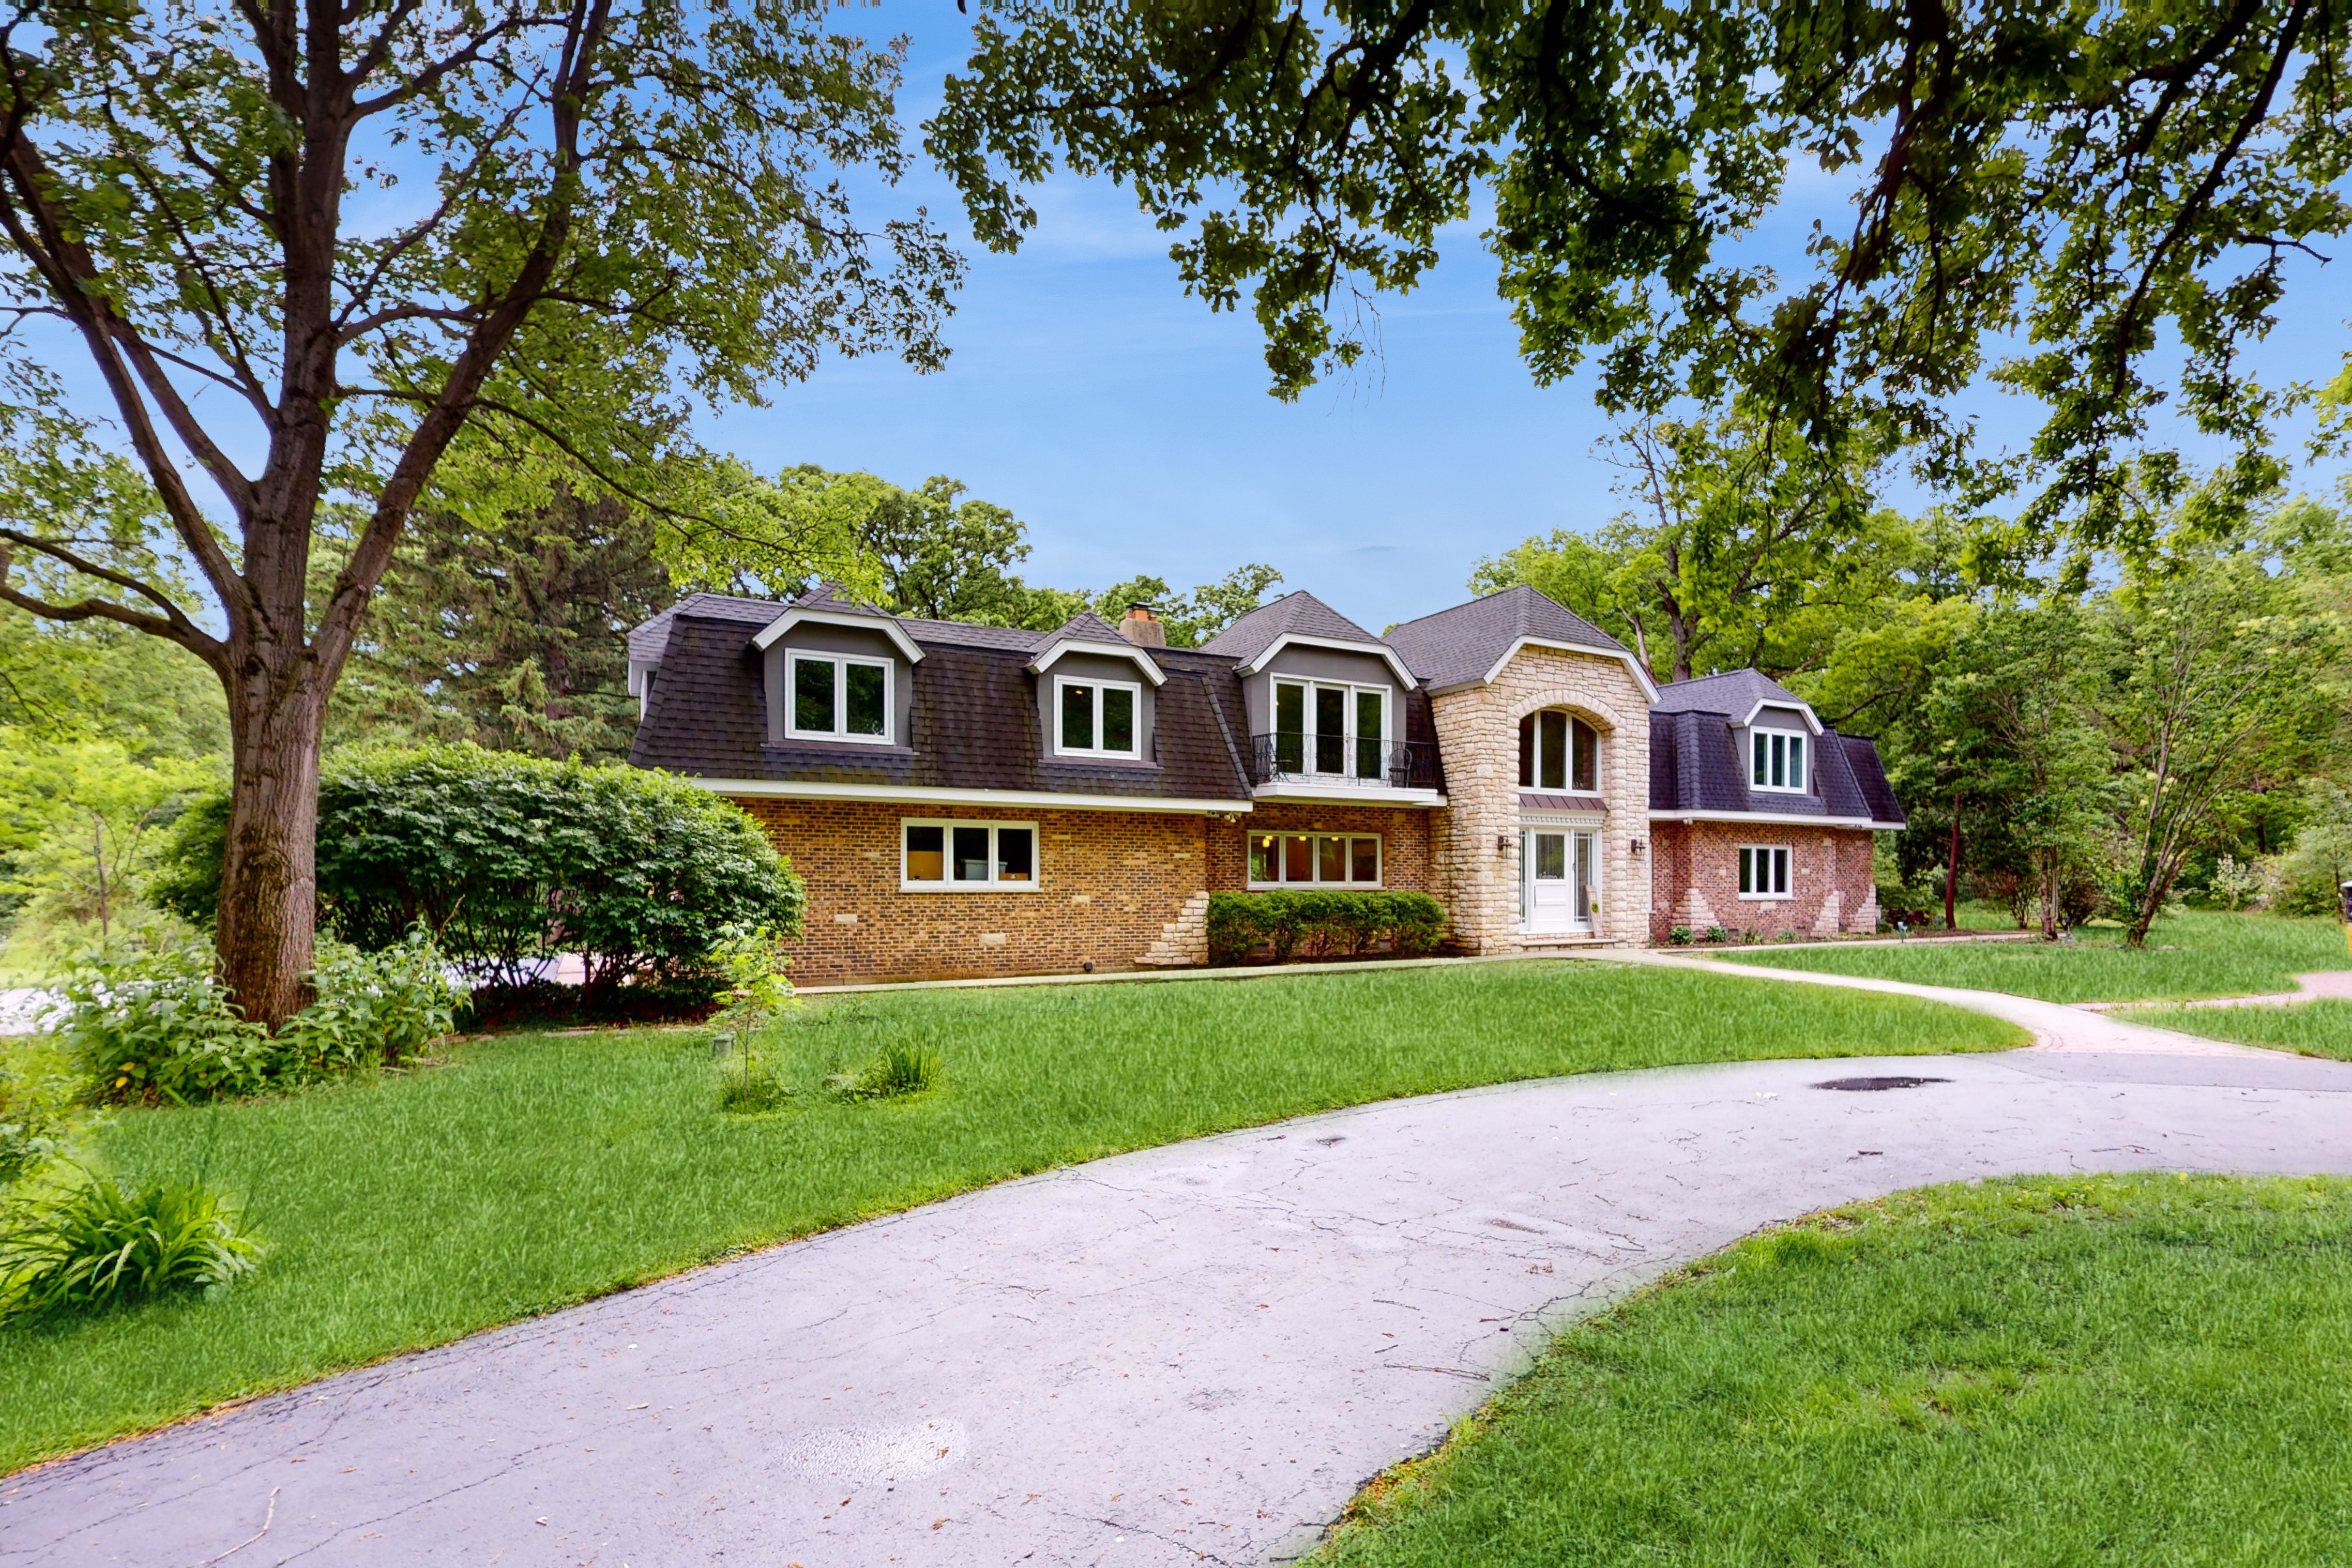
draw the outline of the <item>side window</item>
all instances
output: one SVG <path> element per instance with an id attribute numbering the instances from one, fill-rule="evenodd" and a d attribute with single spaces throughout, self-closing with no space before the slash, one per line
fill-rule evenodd
<path id="1" fill-rule="evenodd" d="M 1790 850 L 1784 846 L 1742 846 L 1739 850 L 1739 897 L 1755 899 L 1777 899 L 1790 896 Z"/>
<path id="2" fill-rule="evenodd" d="M 1035 824 L 911 820 L 902 821 L 902 891 L 1030 891 L 1038 884 Z"/>
<path id="3" fill-rule="evenodd" d="M 886 744 L 889 738 L 891 665 L 887 663 L 830 653 L 793 652 L 788 654 L 787 734 L 792 737 Z"/>
<path id="4" fill-rule="evenodd" d="M 1600 792 L 1600 735 L 1592 726 L 1563 710 L 1546 709 L 1526 716 L 1520 722 L 1519 750 L 1519 784 L 1521 788 L 1594 794 Z"/>

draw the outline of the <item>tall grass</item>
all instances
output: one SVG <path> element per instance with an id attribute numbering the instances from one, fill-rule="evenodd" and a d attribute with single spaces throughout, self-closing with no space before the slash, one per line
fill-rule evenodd
<path id="1" fill-rule="evenodd" d="M 2352 1060 L 2352 1000 L 2329 999 L 2283 1007 L 2259 1007 L 2131 1009 L 2126 1016 L 2132 1021 L 2233 1042 L 2343 1060 Z"/>
<path id="2" fill-rule="evenodd" d="M 2352 968 L 2342 925 L 2333 921 L 2189 911 L 2158 924 L 2142 950 L 2124 946 L 2119 927 L 2083 927 L 2073 943 L 1909 944 L 1828 947 L 1726 956 L 1774 967 L 2007 992 L 2058 1002 L 2139 999 L 2183 999 L 2292 991 L 2296 972 Z"/>
<path id="3" fill-rule="evenodd" d="M 251 1222 L 273 1245 L 268 1267 L 217 1303 L 153 1305 L 0 1337 L 0 1469 L 184 1414 L 211 1402 L 290 1384 L 661 1275 L 739 1249 L 851 1222 L 1026 1172 L 1181 1138 L 1377 1099 L 1546 1075 L 1706 1061 L 2000 1048 L 2023 1039 L 1997 1019 L 1900 998 L 1583 963 L 1549 963 L 1266 979 L 893 994 L 819 1001 L 761 1042 L 762 1056 L 788 1082 L 811 1085 L 887 1055 L 938 1058 L 930 1092 L 864 1103 L 811 1093 L 766 1116 L 723 1114 L 707 1037 L 698 1031 L 513 1038 L 455 1046 L 449 1067 L 249 1103 L 120 1113 L 100 1150 L 117 1169 L 198 1169 L 246 1199 Z"/>

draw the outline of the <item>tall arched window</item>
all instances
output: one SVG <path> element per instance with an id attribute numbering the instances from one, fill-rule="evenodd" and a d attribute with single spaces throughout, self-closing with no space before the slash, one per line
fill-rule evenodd
<path id="1" fill-rule="evenodd" d="M 1520 720 L 1518 782 L 1521 788 L 1571 790 L 1583 793 L 1598 793 L 1600 735 L 1592 726 L 1561 709 L 1546 709 L 1527 716 Z"/>

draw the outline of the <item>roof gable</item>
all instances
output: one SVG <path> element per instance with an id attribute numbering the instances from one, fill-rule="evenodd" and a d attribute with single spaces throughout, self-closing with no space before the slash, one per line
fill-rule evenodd
<path id="1" fill-rule="evenodd" d="M 1390 629 L 1385 638 L 1421 681 L 1436 691 L 1492 681 L 1502 666 L 1524 646 L 1536 645 L 1590 652 L 1623 661 L 1648 697 L 1655 693 L 1647 673 L 1618 641 L 1531 587 L 1523 584 Z"/>
<path id="2" fill-rule="evenodd" d="M 1341 615 L 1305 591 L 1297 591 L 1242 616 L 1202 646 L 1200 651 L 1233 657 L 1246 664 L 1256 660 L 1284 636 L 1303 636 L 1375 648 L 1381 646 L 1381 639 Z"/>

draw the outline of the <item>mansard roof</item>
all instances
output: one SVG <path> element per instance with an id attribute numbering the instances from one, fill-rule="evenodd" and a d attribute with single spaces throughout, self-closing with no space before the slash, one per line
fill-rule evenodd
<path id="1" fill-rule="evenodd" d="M 1843 736 L 1824 727 L 1812 749 L 1809 794 L 1751 791 L 1731 716 L 1705 707 L 1653 708 L 1650 718 L 1650 809 L 1654 812 L 1753 815 L 1790 818 L 1811 817 L 1900 829 L 1907 821 L 1887 782 L 1874 743 L 1864 737 Z"/>
<path id="2" fill-rule="evenodd" d="M 1822 725 L 1809 704 L 1755 668 L 1744 668 L 1669 684 L 1661 688 L 1653 712 L 1704 712 L 1726 716 L 1735 727 L 1751 723 L 1759 707 L 1768 706 L 1786 706 L 1801 712 L 1814 733 L 1822 733 Z"/>
<path id="3" fill-rule="evenodd" d="M 1422 682 L 1436 691 L 1486 682 L 1521 644 L 1531 642 L 1594 650 L 1623 660 L 1646 689 L 1650 685 L 1646 673 L 1618 641 L 1531 587 L 1521 585 L 1391 628 L 1385 639 Z"/>

